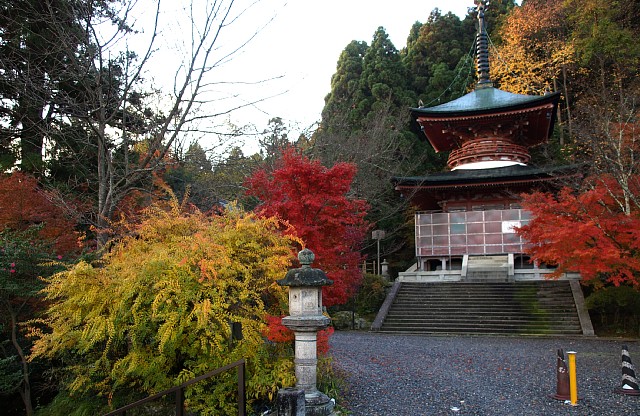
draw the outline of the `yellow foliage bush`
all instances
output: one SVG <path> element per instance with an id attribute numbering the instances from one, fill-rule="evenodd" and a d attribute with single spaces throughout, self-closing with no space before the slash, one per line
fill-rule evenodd
<path id="1" fill-rule="evenodd" d="M 186 213 L 174 199 L 169 210 L 151 208 L 129 236 L 117 243 L 98 265 L 82 263 L 49 279 L 45 294 L 51 304 L 37 334 L 32 356 L 64 360 L 64 393 L 82 400 L 101 400 L 101 410 L 119 407 L 133 397 L 148 395 L 179 384 L 189 379 L 242 358 L 247 358 L 248 400 L 272 397 L 279 387 L 295 384 L 291 355 L 263 339 L 265 313 L 282 314 L 286 305 L 286 291 L 274 282 L 284 276 L 292 260 L 291 244 L 300 242 L 278 231 L 283 225 L 275 218 L 260 218 L 232 207 L 221 215 L 208 217 L 200 213 Z M 188 408 L 201 414 L 237 414 L 235 376 L 233 371 L 210 380 L 198 383 L 186 393 Z M 232 340 L 231 323 L 241 324 L 242 339 Z"/>

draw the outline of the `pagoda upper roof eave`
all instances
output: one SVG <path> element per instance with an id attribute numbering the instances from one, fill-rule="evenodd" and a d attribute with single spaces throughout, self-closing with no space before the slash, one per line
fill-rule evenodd
<path id="1" fill-rule="evenodd" d="M 497 111 L 506 111 L 527 108 L 537 107 L 543 104 L 550 103 L 556 103 L 559 99 L 560 93 L 558 92 L 537 96 L 510 93 L 493 87 L 486 87 L 475 90 L 456 99 L 443 104 L 431 107 L 422 107 L 410 109 L 413 118 L 421 117 L 455 117 L 486 114 L 491 114 Z"/>
<path id="2" fill-rule="evenodd" d="M 553 130 L 559 96 L 550 94 L 546 96 L 538 96 L 524 105 L 515 105 L 481 111 L 437 112 L 429 113 L 417 109 L 411 113 L 414 121 L 421 129 L 421 133 L 430 143 L 436 152 L 449 151 L 460 147 L 466 136 L 473 135 L 475 128 L 480 126 L 501 128 L 508 132 L 505 138 L 511 140 L 516 144 L 530 147 L 547 141 Z"/>

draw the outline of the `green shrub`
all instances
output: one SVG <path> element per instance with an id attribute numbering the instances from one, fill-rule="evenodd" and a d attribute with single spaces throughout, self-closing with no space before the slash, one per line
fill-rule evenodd
<path id="1" fill-rule="evenodd" d="M 355 299 L 356 311 L 359 315 L 363 316 L 377 313 L 385 299 L 386 295 L 386 282 L 380 275 L 366 273 L 363 277 L 362 283 L 356 295 Z"/>
<path id="2" fill-rule="evenodd" d="M 638 333 L 640 322 L 640 291 L 630 286 L 624 285 L 619 286 L 611 286 L 602 288 L 596 290 L 586 298 L 586 305 L 592 316 L 600 318 L 594 322 L 604 332 L 627 333 Z"/>
<path id="3" fill-rule="evenodd" d="M 331 398 L 335 399 L 337 405 L 336 410 L 344 414 L 346 411 L 341 405 L 346 394 L 348 393 L 349 387 L 346 381 L 346 374 L 341 370 L 335 367 L 331 357 L 322 357 L 318 359 L 317 376 L 317 389 Z"/>

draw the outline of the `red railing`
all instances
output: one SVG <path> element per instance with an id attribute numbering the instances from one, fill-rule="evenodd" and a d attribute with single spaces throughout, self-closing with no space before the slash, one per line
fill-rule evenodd
<path id="1" fill-rule="evenodd" d="M 448 160 L 448 167 L 453 168 L 464 164 L 482 161 L 511 161 L 525 164 L 529 162 L 530 156 L 526 147 L 518 145 L 508 141 L 497 139 L 478 139 L 464 143 L 460 149 L 451 150 Z"/>

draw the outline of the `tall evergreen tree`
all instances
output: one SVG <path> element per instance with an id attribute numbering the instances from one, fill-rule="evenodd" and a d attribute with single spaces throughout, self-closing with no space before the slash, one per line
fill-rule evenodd
<path id="1" fill-rule="evenodd" d="M 68 63 L 71 55 L 80 52 L 78 35 L 81 31 L 77 19 L 77 9 L 73 6 L 74 0 L 17 0 L 1 2 L 0 7 L 0 98 L 0 169 L 5 170 L 18 163 L 23 171 L 33 173 L 42 173 L 43 161 L 42 155 L 45 137 L 52 133 L 57 114 L 60 110 L 56 105 L 56 96 L 70 93 L 64 86 L 64 81 L 69 75 Z M 58 23 L 65 25 L 69 36 L 60 39 Z"/>
<path id="2" fill-rule="evenodd" d="M 227 33 L 231 24 L 241 25 L 247 9 L 232 2 L 223 2 L 216 7 L 193 0 L 183 9 L 195 35 L 185 53 L 183 64 L 176 67 L 174 92 L 162 96 L 156 91 L 148 92 L 143 75 L 156 47 L 159 20 L 162 15 L 159 0 L 151 11 L 153 23 L 143 29 L 148 41 L 139 55 L 128 50 L 129 40 L 136 33 L 130 25 L 136 0 L 18 0 L 0 4 L 0 44 L 4 69 L 0 67 L 0 156 L 4 156 L 3 170 L 14 167 L 19 159 L 23 170 L 37 171 L 50 180 L 63 181 L 88 196 L 92 203 L 85 218 L 97 230 L 106 230 L 119 205 L 134 192 L 153 190 L 155 172 L 165 169 L 169 153 L 176 144 L 206 120 L 230 112 L 234 108 L 222 109 L 215 113 L 195 113 L 205 104 L 214 100 L 207 78 L 215 68 L 232 59 L 256 34 L 253 28 L 243 39 L 230 40 L 226 45 L 230 50 L 221 51 L 222 33 Z M 106 243 L 106 233 L 98 234 L 98 246 Z M 50 165 L 42 166 L 43 148 L 50 152 L 45 159 Z M 158 99 L 152 102 L 147 92 Z"/>
<path id="3" fill-rule="evenodd" d="M 331 80 L 331 91 L 325 98 L 325 105 L 322 111 L 321 131 L 329 133 L 336 129 L 343 130 L 346 128 L 355 129 L 361 122 L 363 115 L 360 111 L 356 109 L 356 98 L 359 94 L 360 88 L 360 78 L 362 74 L 364 56 L 368 48 L 367 43 L 353 40 L 342 52 L 338 60 L 336 71 Z"/>
<path id="4" fill-rule="evenodd" d="M 260 156 L 262 157 L 263 163 L 269 165 L 270 169 L 274 167 L 277 160 L 280 159 L 285 149 L 291 145 L 288 136 L 288 128 L 280 116 L 269 119 L 267 128 L 262 133 L 262 137 L 258 141 L 260 145 Z"/>
<path id="5" fill-rule="evenodd" d="M 363 122 L 369 121 L 368 116 L 370 111 L 385 105 L 387 101 L 398 107 L 408 105 L 407 88 L 407 73 L 400 56 L 399 52 L 392 43 L 383 27 L 379 27 L 374 34 L 373 41 L 364 56 L 362 73 L 360 79 L 360 93 L 356 107 L 365 115 Z"/>
<path id="6" fill-rule="evenodd" d="M 444 15 L 436 8 L 431 13 L 426 23 L 419 26 L 417 37 L 412 39 L 418 26 L 414 24 L 411 36 L 406 48 L 403 52 L 403 61 L 411 76 L 411 88 L 416 98 L 414 105 L 420 100 L 426 105 L 436 105 L 438 99 L 447 101 L 454 97 L 455 93 L 461 95 L 460 90 L 452 94 L 448 89 L 449 85 L 455 76 L 454 72 L 460 60 L 467 54 L 473 41 L 472 37 L 464 33 L 461 20 L 451 12 Z"/>

